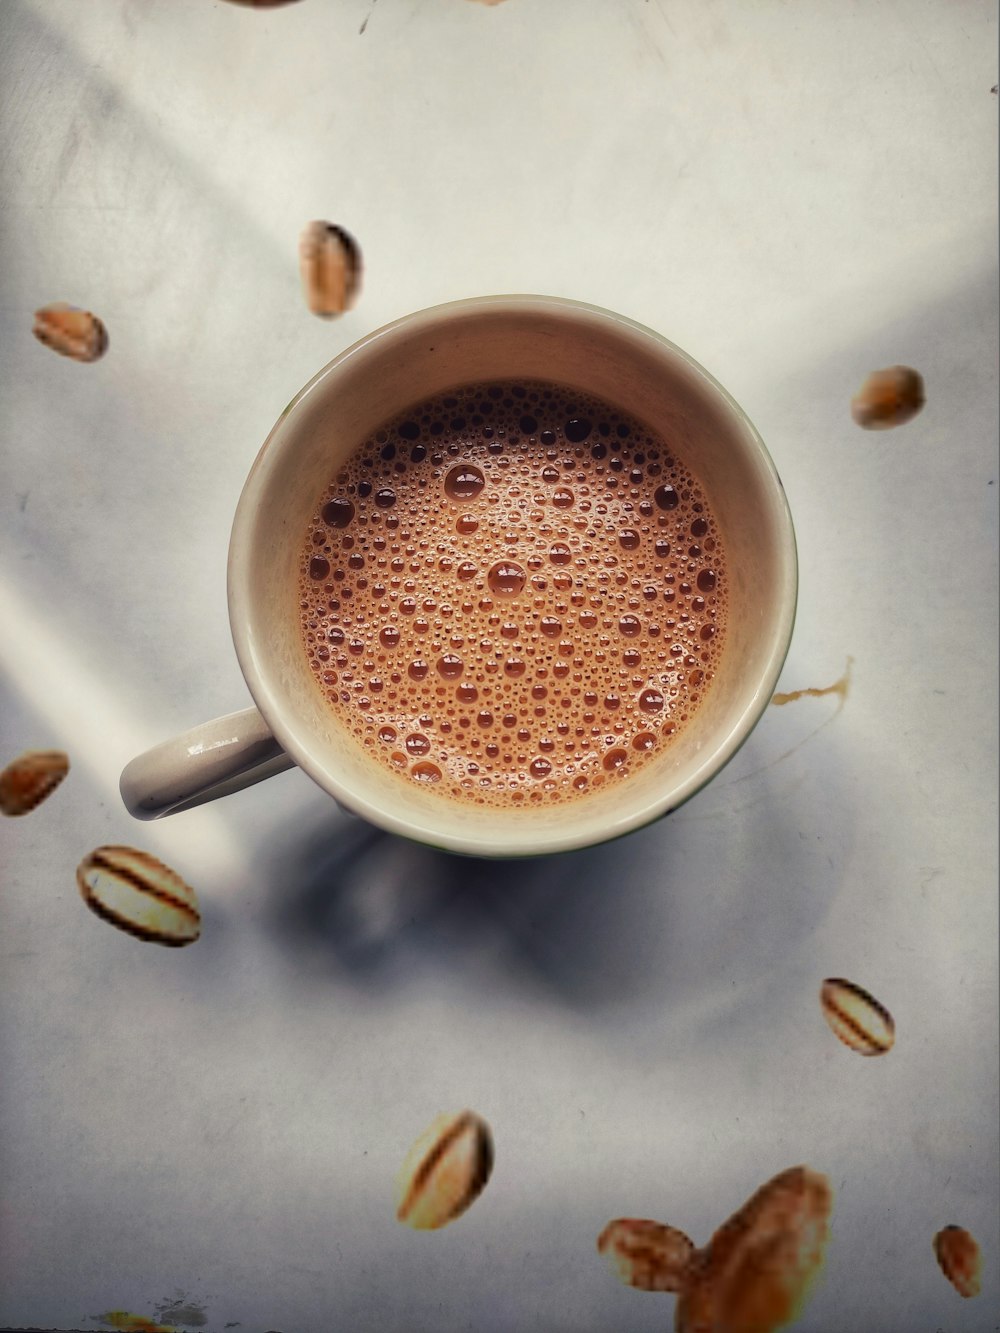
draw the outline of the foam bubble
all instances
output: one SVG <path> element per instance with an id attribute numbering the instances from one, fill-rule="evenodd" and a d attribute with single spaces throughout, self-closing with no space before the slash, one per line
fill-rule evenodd
<path id="1" fill-rule="evenodd" d="M 469 386 L 412 409 L 371 436 L 333 479 L 303 535 L 300 586 L 303 640 L 319 687 L 361 743 L 410 782 L 433 785 L 451 798 L 482 805 L 573 800 L 626 777 L 666 747 L 709 689 L 725 639 L 727 585 L 724 547 L 705 498 L 692 474 L 645 427 L 586 394 L 529 383 Z"/>

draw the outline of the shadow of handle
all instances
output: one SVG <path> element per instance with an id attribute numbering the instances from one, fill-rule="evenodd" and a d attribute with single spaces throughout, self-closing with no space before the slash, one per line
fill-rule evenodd
<path id="1" fill-rule="evenodd" d="M 177 813 L 242 789 L 296 765 L 272 735 L 258 709 L 251 707 L 207 722 L 153 748 L 131 761 L 122 772 L 119 789 L 126 807 L 135 818 L 149 820 Z"/>

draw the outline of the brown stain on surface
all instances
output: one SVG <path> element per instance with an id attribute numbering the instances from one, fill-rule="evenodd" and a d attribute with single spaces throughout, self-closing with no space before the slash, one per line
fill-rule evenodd
<path id="1" fill-rule="evenodd" d="M 845 703 L 849 693 L 852 666 L 854 661 L 853 657 L 848 656 L 844 673 L 837 681 L 826 687 L 809 687 L 788 692 L 780 692 L 773 695 L 771 703 L 779 707 L 806 697 L 820 697 L 832 694 L 838 695 L 841 701 L 840 708 Z"/>
<path id="2" fill-rule="evenodd" d="M 770 702 L 781 705 L 809 696 L 816 697 L 834 693 L 839 696 L 838 706 L 805 736 L 789 749 L 763 765 L 720 785 L 720 789 L 729 789 L 751 780 L 789 759 L 835 719 L 842 709 L 849 693 L 853 657 L 847 656 L 844 675 L 831 685 L 823 688 L 812 687 L 796 691 L 775 694 Z M 702 814 L 680 814 L 676 816 L 679 822 L 718 818 L 721 812 L 717 810 Z M 768 797 L 766 793 L 745 805 L 731 809 L 729 813 L 747 809 Z"/>

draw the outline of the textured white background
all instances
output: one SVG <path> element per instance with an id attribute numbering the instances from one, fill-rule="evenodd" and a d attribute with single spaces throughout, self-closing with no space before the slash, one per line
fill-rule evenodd
<path id="1" fill-rule="evenodd" d="M 604 1222 L 623 1213 L 674 1223 L 700 1242 L 774 1172 L 802 1161 L 829 1174 L 837 1196 L 825 1275 L 799 1327 L 818 1333 L 991 1333 L 998 1325 L 997 977 L 996 12 L 987 0 L 512 0 L 491 9 L 465 0 L 311 0 L 260 12 L 212 0 L 0 0 L 0 762 L 29 747 L 64 746 L 74 769 L 45 807 L 0 826 L 2 1324 L 90 1328 L 110 1308 L 151 1315 L 174 1297 L 211 1333 L 462 1330 L 579 1333 L 667 1328 L 674 1300 L 621 1287 L 594 1249 Z M 224 570 L 230 520 L 248 467 L 279 411 L 318 368 L 361 335 L 406 312 L 452 298 L 513 290 L 567 295 L 622 311 L 683 345 L 733 392 L 767 440 L 788 491 L 801 549 L 800 614 L 781 689 L 830 685 L 854 658 L 850 692 L 773 708 L 731 768 L 672 819 L 605 849 L 523 865 L 468 863 L 375 835 L 347 819 L 299 772 L 156 826 L 132 822 L 116 794 L 119 770 L 140 748 L 248 700 L 228 635 Z M 204 937 L 183 953 L 140 944 L 87 913 L 73 880 L 81 856 L 103 842 L 131 842 L 165 858 L 198 888 Z M 470 1105 L 493 1124 L 498 1161 L 488 1190 L 458 1224 L 418 1235 L 393 1220 L 392 1178 L 411 1141 L 437 1112 Z M 364 247 L 366 284 L 356 310 L 332 324 L 309 316 L 298 289 L 297 236 L 314 216 L 346 225 Z M 897 1047 L 879 1061 L 853 1056 L 824 1027 L 816 992 L 828 974 L 867 985 L 896 1016 Z M 898 361 L 926 376 L 927 409 L 901 431 L 869 435 L 851 424 L 848 401 L 866 371 Z M 33 309 L 56 299 L 96 309 L 110 328 L 110 353 L 94 367 L 59 359 L 30 336 Z M 969 1227 L 984 1248 L 984 1294 L 963 1302 L 937 1271 L 930 1240 L 949 1221 Z"/>

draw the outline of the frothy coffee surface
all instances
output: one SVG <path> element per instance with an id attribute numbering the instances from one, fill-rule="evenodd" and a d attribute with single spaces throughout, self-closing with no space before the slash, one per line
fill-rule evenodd
<path id="1" fill-rule="evenodd" d="M 635 419 L 595 398 L 543 382 L 477 384 L 425 401 L 372 435 L 336 475 L 316 508 L 302 547 L 300 601 L 304 643 L 316 680 L 340 720 L 374 758 L 409 782 L 432 785 L 448 798 L 481 805 L 567 802 L 626 778 L 663 751 L 694 714 L 713 678 L 725 637 L 727 576 L 721 535 L 697 480 L 664 441 Z"/>

